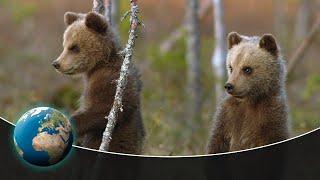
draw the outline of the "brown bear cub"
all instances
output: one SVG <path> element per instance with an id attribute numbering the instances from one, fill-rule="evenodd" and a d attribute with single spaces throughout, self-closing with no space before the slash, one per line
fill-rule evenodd
<path id="1" fill-rule="evenodd" d="M 287 139 L 289 137 L 288 118 L 288 110 L 285 89 L 285 66 L 275 39 L 272 35 L 267 34 L 260 37 L 249 37 L 240 35 L 232 31 L 228 36 L 228 52 L 226 65 L 228 72 L 228 80 L 225 86 L 227 93 L 216 112 L 212 132 L 211 138 L 208 145 L 208 152 L 209 154 L 241 150 L 265 145 Z"/>
<path id="2" fill-rule="evenodd" d="M 78 145 L 94 149 L 98 149 L 101 143 L 102 135 L 107 123 L 105 116 L 107 116 L 113 104 L 117 83 L 120 73 L 123 57 L 118 54 L 120 47 L 105 18 L 97 13 L 91 12 L 87 14 L 80 14 L 68 12 L 64 18 L 67 28 L 64 34 L 63 51 L 59 58 L 53 62 L 53 66 L 60 72 L 67 75 L 73 75 L 82 74 L 84 82 L 84 90 L 80 102 L 80 108 L 72 115 L 71 120 L 75 127 Z M 140 98 L 141 84 L 138 73 L 133 64 L 129 73 L 127 86 L 124 93 L 123 102 L 123 111 L 119 113 L 116 126 L 113 133 L 109 151 L 115 152 L 135 154 L 141 154 L 145 133 L 140 110 Z"/>

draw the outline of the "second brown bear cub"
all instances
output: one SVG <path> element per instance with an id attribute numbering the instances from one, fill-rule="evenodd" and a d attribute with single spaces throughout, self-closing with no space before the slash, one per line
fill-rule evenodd
<path id="1" fill-rule="evenodd" d="M 274 37 L 268 34 L 261 37 L 251 37 L 243 36 L 233 32 L 228 35 L 229 49 L 227 59 L 228 80 L 225 86 L 227 93 L 216 113 L 210 141 L 208 147 L 208 153 L 212 154 L 217 153 L 247 149 L 272 143 L 287 139 L 289 136 L 287 117 L 288 112 L 285 88 L 285 67 L 278 46 Z"/>
<path id="2" fill-rule="evenodd" d="M 84 82 L 84 90 L 80 102 L 80 107 L 75 114 L 71 117 L 77 134 L 77 141 L 79 145 L 91 148 L 98 149 L 101 143 L 102 135 L 107 123 L 105 116 L 107 116 L 113 104 L 117 84 L 123 59 L 118 53 L 120 48 L 107 22 L 103 16 L 92 12 L 87 14 L 79 14 L 70 12 L 65 14 L 65 24 L 68 26 L 64 34 L 63 51 L 59 58 L 53 62 L 53 66 L 60 72 L 64 74 L 71 75 L 82 74 Z M 140 110 L 140 98 L 141 84 L 138 73 L 133 64 L 129 71 L 128 82 L 124 93 L 123 102 L 123 111 L 119 113 L 117 124 L 114 130 L 109 150 L 115 152 L 137 154 L 141 153 L 145 133 Z"/>

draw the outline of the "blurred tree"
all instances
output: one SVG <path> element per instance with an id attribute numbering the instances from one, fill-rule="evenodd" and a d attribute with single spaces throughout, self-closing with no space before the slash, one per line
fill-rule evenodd
<path id="1" fill-rule="evenodd" d="M 215 40 L 215 49 L 211 60 L 216 81 L 215 89 L 216 93 L 216 100 L 218 104 L 220 98 L 222 97 L 224 92 L 223 85 L 225 79 L 226 73 L 225 67 L 226 55 L 226 36 L 224 20 L 223 19 L 224 15 L 223 6 L 223 2 L 220 0 L 212 0 L 214 5 L 214 18 Z"/>
<path id="2" fill-rule="evenodd" d="M 95 12 L 105 15 L 103 14 L 108 14 L 104 11 L 106 11 L 105 5 L 104 2 L 105 4 L 104 0 L 93 0 L 93 6 L 92 11 Z"/>
<path id="3" fill-rule="evenodd" d="M 294 71 L 294 70 L 297 65 L 303 58 L 306 53 L 306 52 L 316 38 L 315 38 L 318 34 L 320 31 L 320 15 L 319 15 L 312 26 L 311 30 L 310 30 L 302 41 L 303 42 L 299 43 L 299 47 L 295 50 L 294 50 L 293 54 L 289 60 L 288 62 L 287 73 L 289 75 L 287 75 L 290 79 L 290 77 Z"/>
<path id="4" fill-rule="evenodd" d="M 280 46 L 281 48 L 282 46 L 282 51 L 286 51 L 285 47 L 287 47 L 287 40 L 286 42 L 288 31 L 287 27 L 286 14 L 285 16 L 286 1 L 280 0 L 273 0 L 274 8 L 274 21 L 275 31 L 279 40 Z"/>
<path id="5" fill-rule="evenodd" d="M 186 23 L 183 23 L 183 24 L 169 34 L 168 38 L 163 41 L 160 45 L 160 51 L 163 53 L 168 53 L 179 39 L 185 35 L 186 31 Z M 199 13 L 198 11 L 200 20 L 204 19 L 208 13 L 212 6 L 211 5 L 211 0 L 204 0 L 204 4 L 203 2 L 200 6 Z"/>
<path id="6" fill-rule="evenodd" d="M 299 3 L 299 7 L 298 11 L 297 16 L 295 27 L 295 31 L 294 42 L 293 44 L 296 44 L 300 42 L 306 36 L 309 31 L 310 27 L 310 22 L 312 10 L 311 11 L 312 5 L 312 1 L 310 0 L 300 0 Z"/>
<path id="7" fill-rule="evenodd" d="M 120 11 L 120 1 L 122 0 L 113 0 L 112 4 L 111 17 L 112 26 L 115 33 L 118 39 L 119 37 L 120 39 L 119 27 Z"/>
<path id="8" fill-rule="evenodd" d="M 187 72 L 188 80 L 189 105 L 189 116 L 192 120 L 201 117 L 201 94 L 200 71 L 200 27 L 198 11 L 199 5 L 199 0 L 187 0 L 186 16 L 187 28 L 188 35 L 187 38 L 187 47 L 186 56 L 188 68 Z"/>
<path id="9" fill-rule="evenodd" d="M 112 25 L 113 25 L 112 16 L 112 12 L 113 0 L 104 0 L 105 6 L 105 16 L 108 22 Z"/>

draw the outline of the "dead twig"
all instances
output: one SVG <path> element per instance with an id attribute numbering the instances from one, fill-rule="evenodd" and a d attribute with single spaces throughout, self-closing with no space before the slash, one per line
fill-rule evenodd
<path id="1" fill-rule="evenodd" d="M 137 0 L 130 0 L 131 8 L 131 10 L 126 13 L 125 16 L 126 17 L 130 16 L 130 24 L 129 38 L 125 48 L 121 53 L 125 56 L 124 57 L 123 63 L 121 67 L 120 76 L 118 80 L 117 81 L 117 85 L 115 97 L 114 101 L 113 106 L 109 114 L 106 118 L 108 121 L 106 128 L 103 134 L 102 141 L 99 150 L 103 151 L 107 151 L 109 147 L 110 142 L 111 142 L 113 130 L 117 122 L 117 118 L 120 111 L 118 110 L 123 111 L 122 99 L 123 97 L 124 91 L 126 87 L 128 74 L 129 72 L 129 68 L 132 60 L 134 45 L 135 47 L 135 41 L 137 37 L 137 28 L 142 24 L 138 17 L 139 12 L 139 8 L 137 4 Z"/>

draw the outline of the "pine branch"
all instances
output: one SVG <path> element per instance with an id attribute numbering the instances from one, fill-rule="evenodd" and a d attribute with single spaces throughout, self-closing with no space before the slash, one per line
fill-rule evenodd
<path id="1" fill-rule="evenodd" d="M 102 141 L 99 150 L 103 151 L 107 151 L 109 147 L 109 145 L 112 139 L 112 136 L 113 130 L 117 122 L 117 118 L 120 111 L 118 110 L 123 111 L 122 99 L 123 97 L 124 91 L 126 87 L 130 64 L 131 64 L 133 53 L 133 49 L 135 45 L 135 40 L 137 36 L 137 30 L 138 26 L 142 24 L 139 19 L 138 16 L 139 12 L 139 8 L 137 4 L 137 0 L 130 0 L 131 6 L 131 10 L 126 13 L 126 15 L 130 15 L 130 21 L 131 25 L 130 27 L 129 38 L 125 48 L 122 52 L 124 55 L 124 60 L 122 65 L 121 68 L 120 76 L 117 82 L 118 82 L 114 101 L 113 106 L 109 114 L 106 118 L 108 121 L 106 128 L 103 134 Z"/>

